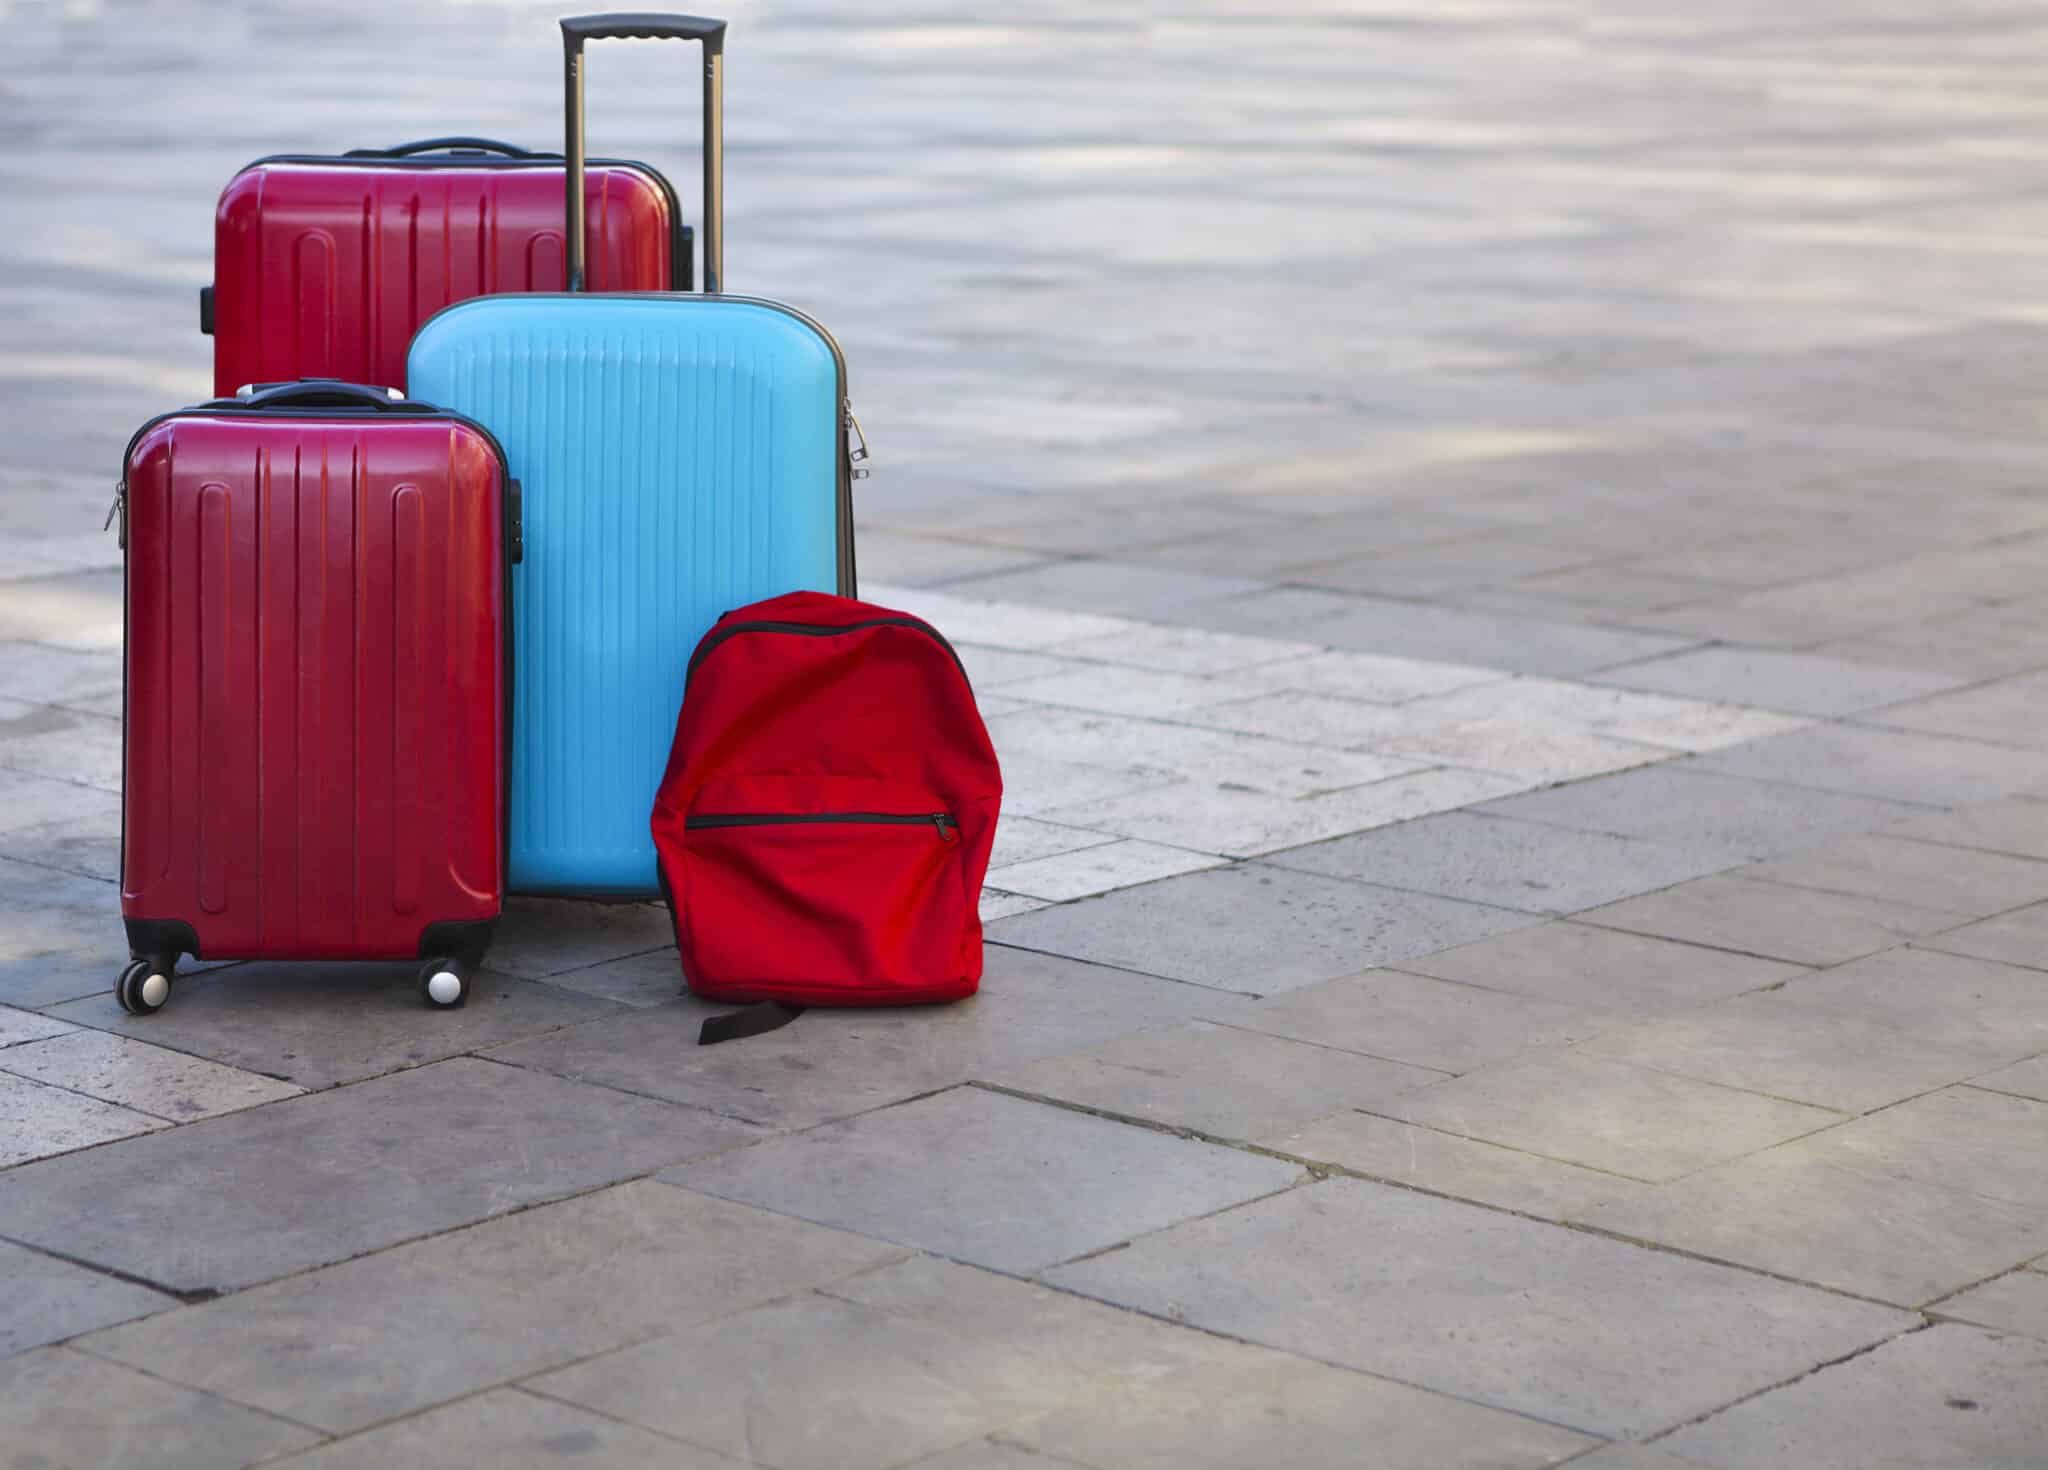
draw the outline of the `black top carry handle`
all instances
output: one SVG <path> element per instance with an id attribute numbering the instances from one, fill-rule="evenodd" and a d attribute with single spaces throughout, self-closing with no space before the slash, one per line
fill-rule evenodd
<path id="1" fill-rule="evenodd" d="M 722 289 L 722 53 L 726 24 L 725 20 L 673 14 L 616 13 L 562 19 L 565 69 L 566 239 L 569 291 L 585 290 L 585 133 L 583 52 L 587 40 L 622 38 L 696 40 L 704 47 L 703 100 L 703 291 L 714 294 Z"/>
<path id="2" fill-rule="evenodd" d="M 390 389 L 326 378 L 309 378 L 297 380 L 246 385 L 234 398 L 213 400 L 213 405 L 249 410 L 285 408 L 366 408 L 380 412 L 409 414 L 437 412 L 432 405 L 395 395 Z"/>
<path id="3" fill-rule="evenodd" d="M 492 139 L 469 136 L 449 136 L 418 140 L 385 148 L 362 148 L 349 150 L 343 157 L 398 158 L 433 152 L 448 151 L 471 153 L 496 154 L 514 158 L 536 158 L 544 156 L 518 146 Z"/>

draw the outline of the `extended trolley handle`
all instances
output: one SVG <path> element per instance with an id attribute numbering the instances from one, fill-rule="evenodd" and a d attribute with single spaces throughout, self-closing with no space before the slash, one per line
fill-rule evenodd
<path id="1" fill-rule="evenodd" d="M 674 14 L 614 13 L 561 19 L 565 70 L 566 241 L 569 291 L 585 290 L 585 124 L 583 51 L 586 40 L 623 38 L 694 40 L 703 44 L 703 290 L 712 294 L 722 290 L 722 53 L 726 24 L 725 20 Z"/>

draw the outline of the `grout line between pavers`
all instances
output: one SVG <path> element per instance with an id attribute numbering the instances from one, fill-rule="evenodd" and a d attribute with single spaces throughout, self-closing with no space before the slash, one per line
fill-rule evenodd
<path id="1" fill-rule="evenodd" d="M 233 1405 L 247 1411 L 317 1436 L 322 1444 L 334 1438 L 329 1432 L 271 1409 L 248 1403 L 217 1391 L 178 1380 L 153 1369 L 121 1361 L 79 1345 L 75 1338 L 53 1345 L 60 1350 L 73 1352 L 97 1362 L 156 1381 L 177 1389 Z M 314 1447 L 301 1445 L 279 1455 L 302 1453 Z"/>

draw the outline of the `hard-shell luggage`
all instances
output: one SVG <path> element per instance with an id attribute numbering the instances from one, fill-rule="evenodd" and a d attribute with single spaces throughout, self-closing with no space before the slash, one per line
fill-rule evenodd
<path id="1" fill-rule="evenodd" d="M 499 914 L 504 890 L 511 563 L 519 555 L 518 493 L 492 435 L 463 417 L 371 387 L 304 381 L 153 418 L 130 440 L 116 506 L 126 560 L 122 908 L 132 957 L 117 994 L 131 1012 L 161 1007 L 181 953 L 204 959 L 422 960 L 421 987 L 438 1004 L 459 1003 Z"/>
<path id="2" fill-rule="evenodd" d="M 566 282 L 562 200 L 565 172 L 562 158 L 487 139 L 451 136 L 337 155 L 278 155 L 257 160 L 239 171 L 222 192 L 217 209 L 215 283 L 201 291 L 201 329 L 214 336 L 215 392 L 223 397 L 250 383 L 320 376 L 404 388 L 405 351 L 417 326 L 453 301 L 491 292 L 560 291 Z M 690 288 L 690 236 L 669 181 L 643 162 L 596 160 L 585 172 L 590 277 L 602 290 L 649 291 Z"/>
<path id="3" fill-rule="evenodd" d="M 772 302 L 720 295 L 582 293 L 581 260 L 571 257 L 571 294 L 479 297 L 448 308 L 422 326 L 409 355 L 410 390 L 485 423 L 500 439 L 525 490 L 527 557 L 515 580 L 517 670 L 510 881 L 513 891 L 630 899 L 659 893 L 647 818 L 675 729 L 689 652 L 722 611 L 790 590 L 852 593 L 854 582 L 844 361 L 829 334 L 800 312 Z M 715 293 L 721 284 L 719 95 L 724 21 L 675 16 L 604 16 L 565 20 L 569 239 L 577 239 L 583 163 L 582 68 L 584 41 L 613 35 L 700 40 L 705 47 L 704 285 Z"/>
<path id="4" fill-rule="evenodd" d="M 868 603 L 801 591 L 758 603 L 723 616 L 693 653 L 675 741 L 650 819 L 684 975 L 699 997 L 767 1006 L 707 1021 L 699 1040 L 713 1042 L 770 1028 L 806 1006 L 893 1005 L 951 1001 L 975 992 L 983 969 L 978 893 L 990 859 L 1002 793 L 998 761 L 959 657 L 939 632 L 921 619 Z"/>

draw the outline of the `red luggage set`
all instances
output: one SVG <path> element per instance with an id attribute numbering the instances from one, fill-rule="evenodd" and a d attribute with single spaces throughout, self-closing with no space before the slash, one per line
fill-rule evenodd
<path id="1" fill-rule="evenodd" d="M 411 333 L 444 305 L 483 293 L 559 290 L 565 282 L 564 171 L 561 158 L 467 137 L 327 157 L 268 157 L 237 174 L 218 204 L 216 284 L 202 294 L 202 327 L 215 335 L 215 401 L 152 419 L 130 440 L 115 508 L 126 555 L 123 911 L 131 955 L 116 996 L 138 1015 L 164 1005 L 179 955 L 216 959 L 419 960 L 421 993 L 442 1006 L 464 1000 L 506 895 L 512 727 L 512 566 L 522 558 L 521 489 L 495 436 L 478 422 L 375 385 L 402 381 Z M 725 614 L 689 656 L 683 703 L 650 820 L 685 977 L 697 995 L 755 1006 L 705 1023 L 706 1043 L 771 1029 L 807 1005 L 935 1003 L 974 993 L 982 967 L 978 898 L 998 819 L 1001 774 L 958 655 L 928 623 L 849 598 L 801 590 Z M 610 290 L 688 290 L 691 238 L 666 179 L 642 163 L 591 162 L 584 192 L 588 274 Z M 723 34 L 721 22 L 635 15 L 564 22 L 582 35 Z"/>

